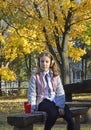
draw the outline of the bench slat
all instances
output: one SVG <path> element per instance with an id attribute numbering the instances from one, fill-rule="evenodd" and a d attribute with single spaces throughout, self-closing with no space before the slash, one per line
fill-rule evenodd
<path id="1" fill-rule="evenodd" d="M 87 108 L 91 107 L 91 102 L 85 102 L 77 101 L 74 101 L 70 102 L 66 102 L 66 104 L 70 107 L 89 107 Z"/>
<path id="2" fill-rule="evenodd" d="M 34 113 L 30 114 L 32 113 L 28 114 L 21 114 L 9 116 L 7 117 L 7 121 L 10 125 L 20 127 L 24 127 L 28 125 L 40 122 L 43 122 L 44 121 L 45 113 L 43 112 L 36 112 Z"/>

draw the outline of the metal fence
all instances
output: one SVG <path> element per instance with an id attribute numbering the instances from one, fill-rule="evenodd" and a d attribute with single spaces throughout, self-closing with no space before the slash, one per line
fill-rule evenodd
<path id="1" fill-rule="evenodd" d="M 1 87 L 2 95 L 6 96 L 5 95 L 7 96 L 12 95 L 13 95 L 13 96 L 20 92 L 23 92 L 23 94 L 25 90 L 25 93 L 28 88 L 29 84 L 29 82 L 27 81 L 21 81 L 19 85 L 19 82 L 17 80 L 16 81 L 8 82 L 2 81 L 1 83 Z"/>

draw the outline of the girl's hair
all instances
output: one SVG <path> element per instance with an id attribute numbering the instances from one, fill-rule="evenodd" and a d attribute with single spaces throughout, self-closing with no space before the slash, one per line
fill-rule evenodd
<path id="1" fill-rule="evenodd" d="M 38 65 L 38 69 L 39 69 L 38 71 L 40 71 L 40 63 L 40 59 L 42 56 L 46 56 L 50 58 L 51 61 L 50 68 L 52 70 L 53 74 L 53 76 L 55 76 L 59 75 L 58 67 L 57 66 L 56 62 L 55 62 L 53 57 L 50 52 L 46 51 L 44 51 L 39 55 L 38 59 L 38 63 L 37 61 Z"/>

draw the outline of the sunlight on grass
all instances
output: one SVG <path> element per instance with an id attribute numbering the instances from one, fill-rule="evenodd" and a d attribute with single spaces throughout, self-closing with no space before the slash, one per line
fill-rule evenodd
<path id="1" fill-rule="evenodd" d="M 1 113 L 0 116 L 0 130 L 13 130 L 13 126 L 11 126 L 8 124 L 7 123 L 6 118 L 7 118 L 6 114 L 5 116 L 1 116 Z M 52 129 L 53 130 L 66 130 L 66 125 L 64 124 L 65 125 L 61 124 L 57 124 L 59 125 L 55 125 Z M 82 125 L 84 124 L 81 124 L 81 130 L 91 130 L 91 125 L 86 124 Z M 42 125 L 34 125 L 34 129 L 32 130 L 44 130 L 44 126 Z"/>
<path id="2" fill-rule="evenodd" d="M 66 127 L 66 125 L 60 124 L 61 125 L 56 125 L 51 129 L 54 130 L 67 130 Z M 91 130 L 91 125 L 81 125 L 81 130 Z M 36 126 L 35 125 L 34 130 L 43 130 L 44 127 L 42 126 Z"/>

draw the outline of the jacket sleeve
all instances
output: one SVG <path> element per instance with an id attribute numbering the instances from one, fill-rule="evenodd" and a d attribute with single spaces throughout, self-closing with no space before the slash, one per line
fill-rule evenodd
<path id="1" fill-rule="evenodd" d="M 58 76 L 57 79 L 57 87 L 55 99 L 56 106 L 58 106 L 60 108 L 64 109 L 65 103 L 65 93 L 61 80 L 60 76 Z"/>
<path id="2" fill-rule="evenodd" d="M 32 75 L 29 82 L 28 95 L 28 102 L 32 103 L 31 104 L 31 108 L 32 110 L 36 110 L 36 80 L 35 75 Z"/>

